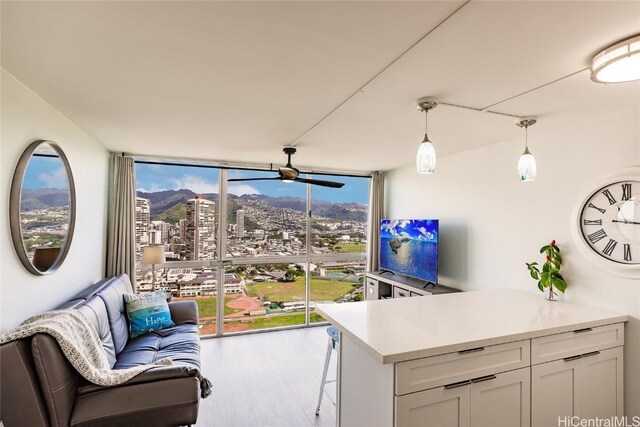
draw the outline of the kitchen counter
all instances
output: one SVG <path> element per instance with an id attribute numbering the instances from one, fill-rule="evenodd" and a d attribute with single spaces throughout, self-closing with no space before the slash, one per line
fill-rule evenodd
<path id="1" fill-rule="evenodd" d="M 388 364 L 464 350 L 477 347 L 492 345 L 627 321 L 629 316 L 563 301 L 547 301 L 542 294 L 535 294 L 509 289 L 466 292 L 422 297 L 360 302 L 344 304 L 318 304 L 315 310 L 382 364 Z"/>

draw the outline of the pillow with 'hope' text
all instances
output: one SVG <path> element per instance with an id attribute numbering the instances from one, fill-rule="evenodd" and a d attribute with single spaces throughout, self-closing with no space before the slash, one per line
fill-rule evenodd
<path id="1" fill-rule="evenodd" d="M 124 294 L 124 297 L 129 324 L 129 334 L 131 339 L 145 334 L 149 332 L 155 331 L 174 326 L 175 324 L 171 318 L 170 312 L 164 291 L 160 291 L 143 294 Z"/>

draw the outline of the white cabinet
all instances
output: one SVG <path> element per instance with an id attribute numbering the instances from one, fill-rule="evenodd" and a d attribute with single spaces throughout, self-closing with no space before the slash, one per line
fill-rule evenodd
<path id="1" fill-rule="evenodd" d="M 581 376 L 581 389 L 583 393 L 581 397 L 582 411 L 581 418 L 606 418 L 615 415 L 620 416 L 624 415 L 623 398 L 623 347 L 617 347 L 612 349 L 602 351 L 589 357 L 582 357 Z"/>
<path id="2" fill-rule="evenodd" d="M 530 366 L 530 340 L 523 340 L 514 342 L 465 350 L 459 352 L 402 362 L 395 364 L 396 372 L 395 378 L 396 388 L 396 395 L 400 395 L 433 388 L 466 380 Z"/>
<path id="3" fill-rule="evenodd" d="M 396 397 L 396 426 L 445 427 L 470 427 L 470 388 L 468 384 L 460 387 L 450 388 L 441 387 L 403 396 Z"/>
<path id="4" fill-rule="evenodd" d="M 524 427 L 530 425 L 530 368 L 525 368 L 496 375 L 491 379 L 473 382 L 470 387 L 471 393 L 471 427 Z"/>
<path id="5" fill-rule="evenodd" d="M 396 397 L 396 427 L 404 427 L 422 426 L 427 427 L 522 427 L 529 426 L 530 420 L 530 368 L 523 368 L 517 370 L 491 375 L 428 390 Z"/>
<path id="6" fill-rule="evenodd" d="M 579 399 L 578 376 L 581 361 L 577 359 L 572 361 L 561 360 L 533 366 L 531 370 L 532 400 L 532 427 L 545 427 L 558 425 L 558 416 L 572 416 L 578 414 L 580 405 Z"/>
<path id="7" fill-rule="evenodd" d="M 544 427 L 558 424 L 558 418 L 577 416 L 585 419 L 604 418 L 623 415 L 623 347 L 616 347 L 610 349 L 595 351 L 533 366 L 531 374 L 532 378 L 532 427 Z"/>

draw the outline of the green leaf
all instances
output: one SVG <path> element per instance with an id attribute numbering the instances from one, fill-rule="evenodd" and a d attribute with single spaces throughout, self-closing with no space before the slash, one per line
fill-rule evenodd
<path id="1" fill-rule="evenodd" d="M 549 262 L 545 262 L 545 264 L 543 266 L 543 273 L 548 273 L 550 269 L 550 264 Z"/>
<path id="2" fill-rule="evenodd" d="M 566 289 L 566 285 L 565 281 L 559 278 L 554 275 L 553 274 L 550 278 L 551 282 L 555 288 L 559 291 L 563 293 Z"/>
<path id="3" fill-rule="evenodd" d="M 547 287 L 549 287 L 551 284 L 551 277 L 550 273 L 546 272 L 544 273 L 542 273 L 540 283 L 541 281 L 542 286 Z"/>
<path id="4" fill-rule="evenodd" d="M 562 263 L 562 258 L 560 254 L 559 253 L 559 252 L 554 254 L 554 258 L 557 259 L 560 264 Z"/>
<path id="5" fill-rule="evenodd" d="M 540 253 L 543 253 L 550 249 L 551 247 L 550 245 L 546 245 L 544 246 L 540 249 Z"/>
<path id="6" fill-rule="evenodd" d="M 537 262 L 533 262 L 529 264 L 531 267 L 538 265 L 538 263 Z"/>
<path id="7" fill-rule="evenodd" d="M 560 248 L 557 246 L 553 246 L 553 249 L 557 252 L 555 253 L 559 253 L 560 252 Z"/>
<path id="8" fill-rule="evenodd" d="M 540 291 L 544 292 L 544 289 L 541 283 L 541 281 L 538 282 L 538 287 Z"/>
<path id="9" fill-rule="evenodd" d="M 537 271 L 535 270 L 530 270 L 530 274 L 533 279 L 538 280 L 539 280 L 539 275 Z"/>

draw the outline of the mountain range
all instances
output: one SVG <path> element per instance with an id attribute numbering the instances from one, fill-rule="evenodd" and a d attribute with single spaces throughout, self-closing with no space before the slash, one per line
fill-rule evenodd
<path id="1" fill-rule="evenodd" d="M 185 217 L 186 211 L 186 201 L 198 195 L 205 199 L 212 200 L 218 200 L 218 194 L 214 193 L 204 194 L 199 194 L 187 189 L 167 190 L 155 192 L 146 192 L 138 191 L 136 196 L 150 200 L 151 220 L 159 220 L 174 223 Z M 312 215 L 338 220 L 348 220 L 364 222 L 367 220 L 368 209 L 366 205 L 355 203 L 336 203 L 319 200 L 312 200 Z M 270 206 L 280 208 L 287 208 L 302 212 L 306 212 L 306 199 L 294 197 L 274 197 L 266 195 L 245 195 L 239 196 L 228 194 L 229 219 L 235 219 L 235 211 L 241 208 L 244 201 L 258 201 Z"/>
<path id="2" fill-rule="evenodd" d="M 53 188 L 29 189 L 23 188 L 20 194 L 20 204 L 22 212 L 51 207 L 60 207 L 69 205 L 69 194 L 68 190 L 65 190 Z"/>

